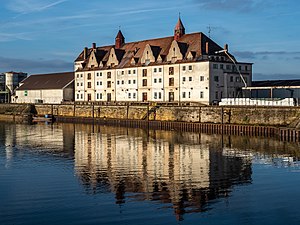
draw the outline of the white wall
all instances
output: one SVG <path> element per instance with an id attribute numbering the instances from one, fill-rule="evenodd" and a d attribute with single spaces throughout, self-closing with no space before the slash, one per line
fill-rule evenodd
<path id="1" fill-rule="evenodd" d="M 63 91 L 64 90 L 59 90 L 55 89 L 57 90 L 26 90 L 28 91 L 21 90 L 17 90 L 14 98 L 16 103 L 35 103 L 40 100 L 42 100 L 43 103 L 49 103 L 58 104 L 62 102 L 64 98 Z M 26 93 L 27 91 L 27 95 L 26 97 Z"/>

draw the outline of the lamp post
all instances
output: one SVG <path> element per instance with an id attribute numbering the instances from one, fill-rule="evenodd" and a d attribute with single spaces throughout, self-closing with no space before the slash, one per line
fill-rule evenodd
<path id="1" fill-rule="evenodd" d="M 228 50 L 226 49 L 224 49 L 222 50 L 214 52 L 217 54 L 221 53 L 225 53 L 228 58 L 232 61 L 236 68 L 243 83 L 245 88 L 247 88 L 247 82 L 246 84 L 245 80 L 242 75 L 234 59 L 228 54 Z"/>

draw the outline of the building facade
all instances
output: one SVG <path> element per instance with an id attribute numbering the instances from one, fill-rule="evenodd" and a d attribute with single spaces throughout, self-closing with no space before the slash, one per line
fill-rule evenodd
<path id="1" fill-rule="evenodd" d="M 251 85 L 252 75 L 252 64 L 236 62 L 235 58 L 228 53 L 228 45 L 225 45 L 224 49 L 202 33 L 185 34 L 185 30 L 180 17 L 174 29 L 174 36 L 128 43 L 125 43 L 125 38 L 120 30 L 116 36 L 114 45 L 98 47 L 93 43 L 92 48 L 85 48 L 76 59 L 74 67 L 75 71 L 75 101 L 104 101 L 141 102 L 195 102 L 205 104 L 212 104 L 217 103 L 224 97 L 237 97 L 241 92 L 241 88 L 245 86 Z"/>
<path id="2" fill-rule="evenodd" d="M 27 77 L 27 73 L 20 72 L 16 72 L 10 71 L 12 72 L 8 72 L 0 74 L 0 102 L 11 102 L 11 97 L 14 93 L 16 88 L 18 87 L 19 83 Z"/>
<path id="3" fill-rule="evenodd" d="M 70 101 L 74 101 L 74 72 L 66 72 L 64 73 L 46 74 L 32 75 L 30 76 L 20 83 L 20 87 L 16 89 L 15 95 L 13 97 L 13 103 L 42 103 L 59 104 L 63 102 Z"/>

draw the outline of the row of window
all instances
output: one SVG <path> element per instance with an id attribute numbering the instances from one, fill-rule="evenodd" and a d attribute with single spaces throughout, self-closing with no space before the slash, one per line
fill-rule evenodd
<path id="1" fill-rule="evenodd" d="M 153 98 L 156 99 L 162 99 L 162 92 L 154 92 Z M 191 98 L 191 92 L 182 92 L 182 99 Z M 127 93 L 128 99 L 136 99 L 137 95 L 136 93 Z M 98 100 L 102 100 L 103 98 L 103 94 L 101 93 L 96 93 L 96 99 Z M 80 99 L 83 100 L 84 98 L 84 94 L 77 94 L 77 99 L 80 100 Z M 205 92 L 201 91 L 199 97 L 200 98 L 204 98 L 204 93 Z M 215 92 L 216 96 L 214 97 L 218 98 L 218 92 Z"/>
<path id="2" fill-rule="evenodd" d="M 226 65 L 223 64 L 213 64 L 213 69 L 223 69 L 227 68 L 225 69 L 228 70 L 237 71 L 237 69 L 235 65 L 227 65 L 225 66 L 227 67 L 223 67 Z M 247 65 L 243 66 L 239 65 L 238 67 L 240 71 L 245 70 L 243 71 L 248 71 L 248 67 Z"/>

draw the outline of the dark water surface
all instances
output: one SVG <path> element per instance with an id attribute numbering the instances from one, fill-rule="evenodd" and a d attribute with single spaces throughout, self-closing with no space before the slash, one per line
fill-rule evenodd
<path id="1" fill-rule="evenodd" d="M 75 124 L 31 125 L 0 124 L 0 225 L 37 224 L 151 224 L 295 224 L 300 224 L 300 181 L 299 144 L 261 138 L 213 135 L 196 133 L 183 133 L 171 131 L 160 131 Z"/>

